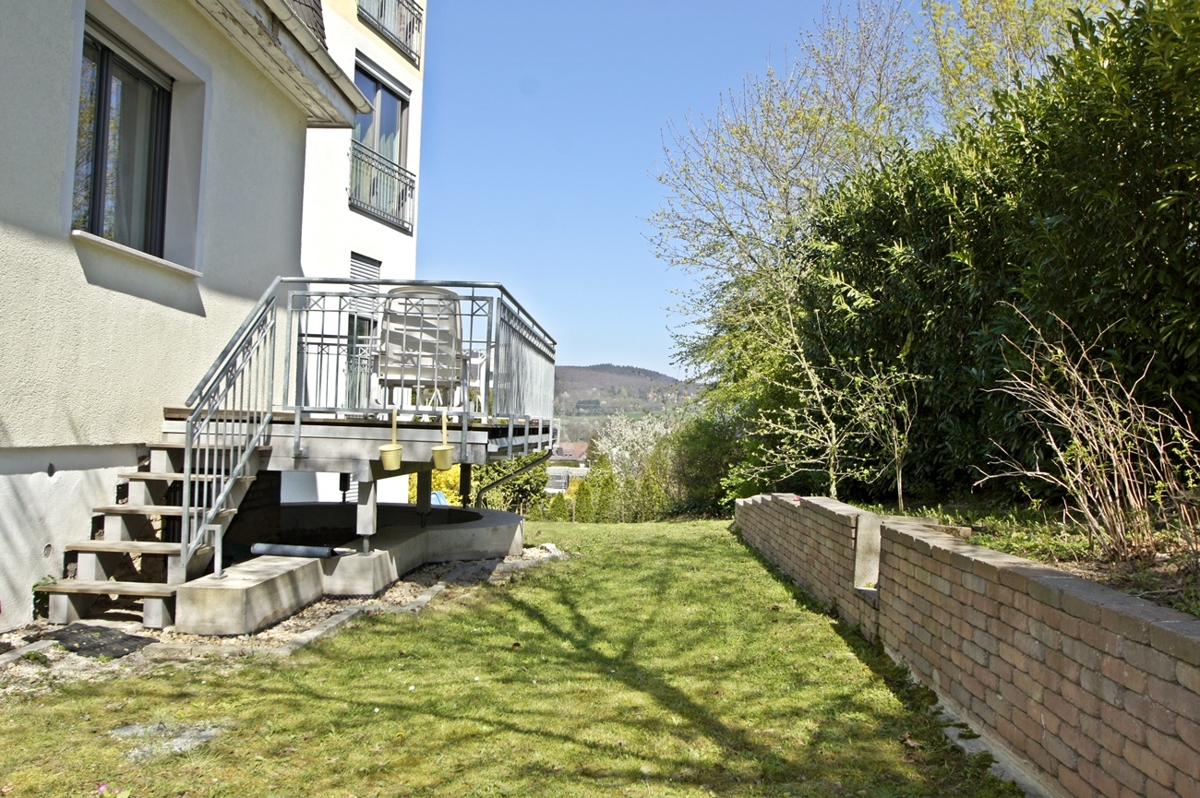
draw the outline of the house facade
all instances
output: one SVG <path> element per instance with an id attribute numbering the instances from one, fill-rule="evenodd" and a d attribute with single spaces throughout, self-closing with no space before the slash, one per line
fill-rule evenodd
<path id="1" fill-rule="evenodd" d="M 308 132 L 301 261 L 303 273 L 309 277 L 397 280 L 415 280 L 421 120 L 423 102 L 425 3 L 414 0 L 301 0 L 322 8 L 325 42 L 331 58 L 353 81 L 372 105 L 371 111 L 357 115 L 353 128 L 312 129 Z M 293 472 L 283 475 L 284 502 L 354 500 L 355 489 L 345 494 L 340 474 Z M 380 501 L 403 503 L 408 500 L 407 478 L 401 477 L 380 485 Z"/>
<path id="2" fill-rule="evenodd" d="M 413 0 L 322 0 L 325 37 L 329 55 L 372 104 L 371 111 L 356 116 L 353 128 L 311 129 L 307 135 L 308 158 L 305 174 L 304 226 L 301 261 L 305 276 L 375 278 L 406 281 L 416 277 L 417 204 L 424 65 L 424 7 Z"/>
<path id="3" fill-rule="evenodd" d="M 302 16 L 304 0 L 0 0 L 0 133 L 0 327 L 0 552 L 0 630 L 29 622 L 32 585 L 43 577 L 61 575 L 66 544 L 92 537 L 95 506 L 113 503 L 117 473 L 136 468 L 163 425 L 163 406 L 182 403 L 276 275 L 299 276 L 325 260 L 326 237 L 306 238 L 302 223 L 306 209 L 306 153 L 351 137 L 357 119 L 375 110 L 356 86 L 355 71 L 340 67 Z M 327 16 L 337 51 L 374 52 L 368 45 L 345 42 L 341 11 Z M 412 251 L 412 231 L 388 230 L 400 253 Z M 354 244 L 390 263 L 389 245 Z M 406 254 L 398 273 L 412 274 L 412 255 Z"/>

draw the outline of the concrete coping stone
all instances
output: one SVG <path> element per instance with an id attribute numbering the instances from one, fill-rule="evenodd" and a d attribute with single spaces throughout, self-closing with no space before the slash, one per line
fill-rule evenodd
<path id="1" fill-rule="evenodd" d="M 814 497 L 798 497 L 799 506 L 807 506 L 817 508 L 842 519 L 853 519 L 863 516 L 876 516 L 877 514 L 853 506 L 835 499 L 816 496 Z"/>
<path id="2" fill-rule="evenodd" d="M 1152 623 L 1149 630 L 1151 644 L 1154 649 L 1175 657 L 1193 666 L 1200 667 L 1200 620 L 1189 616 L 1182 619 L 1158 620 Z"/>

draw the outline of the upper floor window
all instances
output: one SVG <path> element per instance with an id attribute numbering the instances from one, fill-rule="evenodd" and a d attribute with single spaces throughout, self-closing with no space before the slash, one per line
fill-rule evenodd
<path id="1" fill-rule="evenodd" d="M 72 227 L 160 257 L 163 249 L 171 80 L 89 20 L 83 48 L 72 217 Z"/>
<path id="2" fill-rule="evenodd" d="M 358 115 L 353 132 L 349 194 L 349 205 L 412 234 L 415 216 L 415 176 L 406 169 L 407 149 L 408 99 L 400 85 L 387 79 L 382 71 L 372 72 L 360 67 L 355 72 L 355 84 L 373 106 L 372 112 Z"/>
<path id="3" fill-rule="evenodd" d="M 408 110 L 408 101 L 378 78 L 360 68 L 355 69 L 355 84 L 373 107 L 373 112 L 357 115 L 353 134 L 354 140 L 366 146 L 376 153 L 401 166 L 406 166 Z"/>

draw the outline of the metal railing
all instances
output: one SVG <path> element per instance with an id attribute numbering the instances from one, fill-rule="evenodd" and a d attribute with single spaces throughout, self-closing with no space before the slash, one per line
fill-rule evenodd
<path id="1" fill-rule="evenodd" d="M 423 23 L 423 11 L 413 0 L 358 0 L 359 16 L 409 58 L 419 67 L 421 56 L 421 34 Z"/>
<path id="2" fill-rule="evenodd" d="M 349 197 L 350 205 L 371 214 L 404 230 L 412 231 L 414 221 L 416 178 L 414 174 L 359 142 L 352 140 Z"/>
<path id="3" fill-rule="evenodd" d="M 548 429 L 553 412 L 553 378 L 556 342 L 501 285 L 491 283 L 404 281 L 369 281 L 332 278 L 308 281 L 307 290 L 291 291 L 288 300 L 285 408 L 297 411 L 297 425 L 302 414 L 354 416 L 381 414 L 395 407 L 410 418 L 439 416 L 443 408 L 463 426 L 476 421 L 528 427 L 532 418 Z"/>
<path id="4" fill-rule="evenodd" d="M 553 445 L 553 378 L 556 342 L 501 285 L 494 283 L 326 279 L 276 278 L 187 400 L 191 411 L 185 426 L 181 537 L 184 565 L 205 545 L 214 545 L 217 576 L 222 574 L 222 534 L 240 498 L 237 491 L 258 448 L 270 443 L 270 426 L 278 410 L 294 411 L 294 447 L 299 452 L 302 423 L 328 418 L 384 418 L 396 407 L 409 419 L 437 420 L 443 410 L 464 433 L 471 424 L 507 425 L 507 454 L 516 454 L 519 437 L 523 453 Z M 279 312 L 286 314 L 282 392 L 276 396 L 276 332 Z M 464 460 L 468 436 L 461 436 Z M 286 290 L 286 304 L 277 300 Z"/>
<path id="5" fill-rule="evenodd" d="M 216 575 L 222 576 L 222 531 L 235 507 L 234 490 L 247 475 L 248 463 L 259 447 L 268 443 L 273 411 L 276 314 L 275 289 L 281 281 L 277 277 L 186 401 L 192 410 L 186 422 L 182 494 L 181 552 L 184 567 L 202 546 L 214 545 Z"/>

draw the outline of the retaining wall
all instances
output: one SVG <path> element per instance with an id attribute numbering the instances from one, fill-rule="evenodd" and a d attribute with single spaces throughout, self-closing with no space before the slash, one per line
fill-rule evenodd
<path id="1" fill-rule="evenodd" d="M 1200 619 L 1104 587 L 1041 564 L 968 544 L 948 528 L 919 520 L 883 517 L 829 499 L 773 494 L 738 501 L 735 522 L 745 540 L 815 596 L 874 639 L 994 747 L 1007 751 L 1048 793 L 1066 796 L 1200 796 Z"/>

